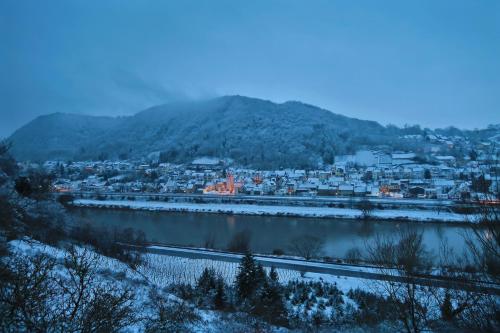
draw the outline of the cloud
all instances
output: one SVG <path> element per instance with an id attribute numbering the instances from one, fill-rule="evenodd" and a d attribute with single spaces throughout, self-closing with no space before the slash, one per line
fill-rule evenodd
<path id="1" fill-rule="evenodd" d="M 276 101 L 299 100 L 354 117 L 399 125 L 417 123 L 427 127 L 454 125 L 469 128 L 500 122 L 500 61 L 500 21 L 495 13 L 500 12 L 500 2 L 473 3 L 450 0 L 439 2 L 390 2 L 382 7 L 370 1 L 342 2 L 327 1 L 297 2 L 277 0 L 242 3 L 231 1 L 196 2 L 151 0 L 146 3 L 131 0 L 89 1 L 8 1 L 0 1 L 0 74 L 0 136 L 7 135 L 37 115 L 53 112 L 72 112 L 113 115 L 130 114 L 156 104 L 188 98 L 203 98 L 229 94 L 247 95 Z"/>

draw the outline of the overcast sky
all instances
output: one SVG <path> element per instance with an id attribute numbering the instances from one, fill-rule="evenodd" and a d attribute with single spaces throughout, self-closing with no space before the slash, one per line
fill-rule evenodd
<path id="1" fill-rule="evenodd" d="M 153 105 L 181 98 L 203 98 L 229 94 L 247 95 L 276 101 L 297 100 L 320 106 L 344 115 L 399 125 L 416 124 L 432 128 L 453 125 L 462 128 L 482 127 L 492 123 L 500 123 L 500 0 L 445 1 L 270 1 L 146 1 L 0 0 L 0 137 L 9 135 L 17 128 L 40 114 L 63 112 L 114 115 L 131 114 Z"/>

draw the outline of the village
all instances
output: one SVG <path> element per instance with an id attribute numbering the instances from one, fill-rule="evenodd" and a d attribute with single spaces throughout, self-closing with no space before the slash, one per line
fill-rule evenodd
<path id="1" fill-rule="evenodd" d="M 379 150 L 359 150 L 355 154 L 335 156 L 335 162 L 312 170 L 281 168 L 277 170 L 258 170 L 239 166 L 229 159 L 207 158 L 198 158 L 187 164 L 175 164 L 152 158 L 139 160 L 103 161 L 47 161 L 40 167 L 54 176 L 53 187 L 54 192 L 136 193 L 172 193 L 226 195 L 309 196 L 342 196 L 433 199 L 466 201 L 476 197 L 485 200 L 499 199 L 485 193 L 498 193 L 498 150 L 495 146 L 495 137 L 491 141 L 465 146 L 463 138 L 442 138 L 432 135 L 425 154 L 410 151 L 389 153 Z M 463 155 L 457 154 L 455 150 L 462 151 Z M 23 167 L 34 168 L 32 164 Z"/>

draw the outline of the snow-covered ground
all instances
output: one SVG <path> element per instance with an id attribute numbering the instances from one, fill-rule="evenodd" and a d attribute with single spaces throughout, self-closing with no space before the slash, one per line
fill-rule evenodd
<path id="1" fill-rule="evenodd" d="M 110 283 L 119 288 L 133 288 L 134 296 L 134 302 L 137 313 L 141 313 L 141 317 L 149 313 L 147 304 L 149 300 L 151 291 L 155 290 L 163 294 L 169 302 L 184 302 L 179 298 L 172 294 L 163 292 L 159 286 L 162 286 L 170 280 L 167 279 L 159 281 L 161 284 L 153 283 L 147 273 L 152 272 L 148 269 L 140 269 L 134 270 L 124 263 L 112 258 L 100 255 L 90 250 L 89 254 L 97 256 L 97 266 L 96 271 L 98 272 L 97 281 Z M 68 254 L 65 250 L 57 248 L 26 238 L 27 239 L 10 241 L 9 246 L 12 252 L 22 256 L 34 256 L 38 254 L 44 254 L 54 258 L 62 265 L 64 257 Z M 220 332 L 220 330 L 213 329 L 224 322 L 222 315 L 218 311 L 196 309 L 196 313 L 202 320 L 191 324 L 189 330 L 193 332 Z M 144 326 L 139 322 L 128 327 L 124 332 L 144 332 Z M 165 261 L 148 260 L 158 264 L 165 264 Z M 77 248 L 77 251 L 83 251 L 83 248 Z M 181 271 L 184 270 L 181 266 L 177 268 Z"/>
<path id="2" fill-rule="evenodd" d="M 379 268 L 373 266 L 363 265 L 355 265 L 330 263 L 313 260 L 306 260 L 301 257 L 295 257 L 289 256 L 287 257 L 268 255 L 253 254 L 254 258 L 259 262 L 265 266 L 272 266 L 279 267 L 281 264 L 302 267 L 307 270 L 309 268 L 341 269 L 347 271 L 371 273 L 379 273 Z M 162 245 L 153 245 L 147 246 L 146 250 L 164 251 L 164 255 L 172 255 L 182 257 L 193 255 L 194 256 L 198 255 L 203 256 L 209 255 L 211 258 L 208 260 L 223 261 L 231 260 L 235 261 L 239 261 L 243 258 L 242 254 L 214 250 L 202 248 L 196 248 L 178 247 Z"/>
<path id="3" fill-rule="evenodd" d="M 108 280 L 118 286 L 133 287 L 136 301 L 135 306 L 137 312 L 144 313 L 149 296 L 148 292 L 153 289 L 160 291 L 171 302 L 183 302 L 179 298 L 167 292 L 169 285 L 180 283 L 194 284 L 205 268 L 212 268 L 224 278 L 227 283 L 232 283 L 238 270 L 238 263 L 206 259 L 193 259 L 150 253 L 144 254 L 144 262 L 135 270 L 120 261 L 93 253 L 98 256 L 98 270 L 102 279 Z M 358 288 L 370 291 L 377 287 L 365 279 L 333 276 L 328 274 L 310 273 L 303 275 L 296 271 L 284 269 L 277 269 L 280 282 L 286 285 L 289 281 L 316 282 L 323 282 L 335 285 L 343 293 L 337 294 L 343 299 L 342 311 L 346 311 L 350 307 L 357 308 L 356 304 L 347 294 L 349 290 Z M 307 301 L 295 302 L 302 294 L 293 292 L 286 294 L 290 317 L 298 315 L 311 321 L 314 313 L 320 312 L 324 318 L 329 318 L 339 315 L 339 303 L 329 303 L 331 296 L 316 296 L 312 289 L 308 289 Z M 227 332 L 231 326 L 233 319 L 223 312 L 201 309 L 195 309 L 201 320 L 189 327 L 189 332 Z M 33 256 L 39 253 L 45 253 L 59 260 L 63 259 L 67 254 L 65 250 L 53 247 L 28 239 L 9 242 L 12 251 L 24 256 Z M 144 331 L 143 325 L 139 323 L 127 328 L 126 332 L 139 332 Z M 285 332 L 284 327 L 275 331 Z M 305 284 L 314 289 L 314 284 Z M 318 284 L 323 288 L 326 284 Z"/>
<path id="4" fill-rule="evenodd" d="M 160 289 L 172 284 L 183 283 L 194 284 L 205 268 L 212 268 L 225 279 L 228 284 L 233 283 L 237 272 L 239 263 L 207 259 L 192 259 L 160 254 L 146 253 L 143 257 L 143 263 L 135 270 L 131 269 L 128 265 L 118 260 L 104 256 L 98 255 L 98 271 L 111 275 L 121 274 L 121 279 L 132 280 L 144 280 Z M 280 281 L 285 284 L 292 280 L 305 281 L 323 281 L 328 283 L 337 284 L 338 288 L 345 292 L 352 288 L 368 288 L 370 281 L 360 278 L 333 276 L 335 275 L 305 272 L 302 276 L 297 270 L 277 269 Z M 67 251 L 27 239 L 25 240 L 17 240 L 9 242 L 11 250 L 25 256 L 31 256 L 41 252 L 61 260 L 65 257 Z"/>
<path id="5" fill-rule="evenodd" d="M 288 206 L 271 206 L 239 204 L 208 204 L 186 203 L 178 203 L 147 201 L 112 200 L 78 199 L 73 202 L 74 206 L 85 207 L 114 208 L 157 211 L 178 212 L 213 213 L 226 214 L 257 215 L 286 216 L 314 217 L 319 218 L 339 218 L 358 219 L 362 218 L 361 210 L 346 208 L 320 207 Z M 465 222 L 471 220 L 470 216 L 454 213 L 435 210 L 399 210 L 385 209 L 383 210 L 373 210 L 369 216 L 375 218 L 389 220 L 406 220 L 424 222 Z"/>
<path id="6" fill-rule="evenodd" d="M 139 267 L 138 271 L 159 287 L 164 287 L 174 283 L 189 283 L 194 284 L 205 268 L 212 268 L 225 279 L 228 284 L 233 283 L 238 269 L 238 263 L 206 259 L 191 259 L 165 255 L 149 253 L 145 255 L 145 263 Z M 367 288 L 371 281 L 360 278 L 343 277 L 327 274 L 313 273 L 307 272 L 302 276 L 299 271 L 278 268 L 277 270 L 280 282 L 285 284 L 292 280 L 307 281 L 323 281 L 329 283 L 336 284 L 339 289 L 345 292 L 352 288 Z"/>

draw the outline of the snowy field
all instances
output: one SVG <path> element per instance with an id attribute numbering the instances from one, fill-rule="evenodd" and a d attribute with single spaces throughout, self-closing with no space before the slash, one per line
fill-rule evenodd
<path id="1" fill-rule="evenodd" d="M 151 282 L 160 287 L 164 287 L 174 283 L 187 283 L 194 284 L 197 279 L 205 268 L 212 268 L 223 277 L 226 282 L 230 284 L 234 281 L 238 267 L 238 263 L 221 261 L 206 259 L 192 259 L 156 254 L 148 254 L 144 255 L 144 264 L 139 267 L 138 271 L 149 279 Z M 279 277 L 281 283 L 285 284 L 292 280 L 305 281 L 323 281 L 329 283 L 336 284 L 342 291 L 346 292 L 350 289 L 361 288 L 367 288 L 370 281 L 365 279 L 357 278 L 335 276 L 327 274 L 312 273 L 308 272 L 301 276 L 298 271 L 285 269 L 277 269 Z M 270 270 L 265 267 L 264 270 Z"/>
<path id="2" fill-rule="evenodd" d="M 119 276 L 123 279 L 134 281 L 145 280 L 159 288 L 163 288 L 172 284 L 183 283 L 194 284 L 205 268 L 213 268 L 229 284 L 233 283 L 238 269 L 238 263 L 206 259 L 191 259 L 159 254 L 146 253 L 143 257 L 143 263 L 136 270 L 132 269 L 127 265 L 115 259 L 99 255 L 98 268 L 100 272 L 110 276 Z M 285 269 L 277 269 L 280 281 L 283 285 L 293 280 L 302 281 L 323 281 L 329 283 L 336 284 L 338 288 L 345 292 L 352 288 L 368 288 L 370 281 L 365 279 L 335 276 L 327 274 L 312 273 L 308 272 L 302 275 L 298 271 Z M 37 253 L 44 253 L 61 260 L 65 257 L 66 251 L 34 241 L 28 240 L 17 240 L 9 242 L 12 250 L 26 256 L 31 256 Z"/>
<path id="3" fill-rule="evenodd" d="M 73 202 L 74 206 L 83 207 L 111 208 L 158 211 L 231 214 L 246 215 L 285 216 L 293 216 L 323 218 L 338 218 L 357 219 L 362 218 L 362 212 L 357 209 L 325 207 L 281 206 L 248 205 L 242 204 L 207 204 L 185 203 L 177 203 L 146 201 L 77 199 Z M 373 218 L 388 220 L 404 220 L 424 222 L 453 222 L 457 223 L 471 221 L 470 216 L 436 210 L 395 210 L 385 209 L 383 210 L 373 210 L 370 215 Z"/>
<path id="4" fill-rule="evenodd" d="M 204 259 L 190 259 L 158 254 L 145 254 L 143 263 L 136 270 L 117 260 L 96 254 L 98 258 L 97 262 L 99 275 L 99 279 L 105 280 L 120 288 L 133 288 L 135 296 L 135 305 L 137 313 L 148 314 L 150 310 L 147 305 L 150 290 L 156 290 L 162 293 L 170 302 L 184 302 L 167 290 L 171 284 L 185 283 L 194 284 L 205 268 L 213 268 L 229 284 L 233 283 L 238 267 L 238 263 Z M 330 302 L 334 299 L 324 293 L 316 295 L 314 289 L 307 289 L 306 300 L 301 300 L 300 289 L 286 295 L 289 314 L 292 318 L 299 316 L 304 320 L 311 321 L 314 314 L 319 313 L 325 318 L 337 318 L 341 312 L 357 310 L 357 305 L 347 294 L 349 290 L 359 288 L 369 292 L 378 287 L 370 280 L 332 276 L 327 274 L 311 273 L 306 273 L 302 275 L 296 271 L 284 269 L 277 269 L 280 283 L 286 284 L 291 281 L 304 282 L 325 282 L 335 285 L 342 293 L 336 295 L 342 299 L 341 303 Z M 223 312 L 201 309 L 195 309 L 196 313 L 201 317 L 201 321 L 195 323 L 188 327 L 190 332 L 227 332 L 233 323 L 232 317 Z M 66 254 L 65 250 L 53 247 L 28 239 L 9 242 L 12 251 L 25 256 L 33 256 L 39 253 L 43 253 L 62 261 Z M 145 329 L 140 322 L 127 328 L 125 332 L 141 332 Z M 287 329 L 278 329 L 274 331 L 283 332 Z M 320 284 L 323 289 L 326 284 Z M 340 309 L 338 304 L 343 304 Z M 77 250 L 82 251 L 82 247 Z"/>

